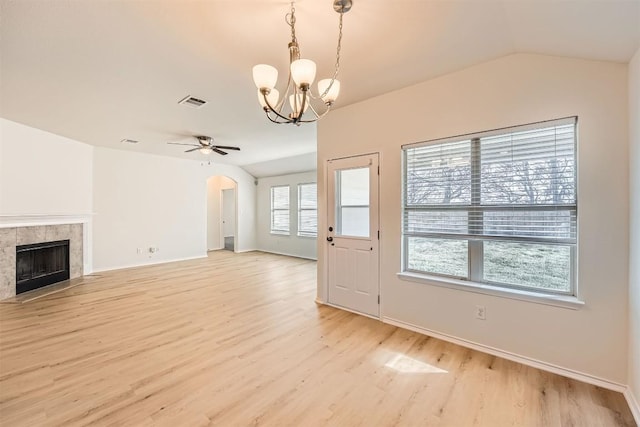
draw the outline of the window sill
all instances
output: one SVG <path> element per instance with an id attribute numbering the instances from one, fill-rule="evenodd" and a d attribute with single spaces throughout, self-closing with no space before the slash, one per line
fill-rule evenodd
<path id="1" fill-rule="evenodd" d="M 317 235 L 307 234 L 297 234 L 298 237 L 303 238 L 313 239 L 317 239 Z"/>
<path id="2" fill-rule="evenodd" d="M 396 275 L 402 280 L 459 290 L 512 299 L 569 309 L 575 310 L 579 309 L 585 305 L 584 301 L 579 300 L 577 297 L 562 295 L 541 294 L 536 292 L 514 289 L 510 289 L 472 282 L 408 272 L 401 272 Z"/>
<path id="3" fill-rule="evenodd" d="M 286 236 L 290 236 L 290 234 L 289 232 L 285 232 L 271 231 L 270 233 L 271 235 Z"/>

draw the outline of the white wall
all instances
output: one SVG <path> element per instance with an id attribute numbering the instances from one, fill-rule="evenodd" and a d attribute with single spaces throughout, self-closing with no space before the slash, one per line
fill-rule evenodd
<path id="1" fill-rule="evenodd" d="M 238 237 L 239 250 L 253 249 L 255 228 L 255 191 L 252 177 L 238 167 L 225 165 L 202 166 L 200 162 L 96 147 L 94 161 L 94 270 L 98 271 L 161 262 L 205 256 L 207 248 L 207 179 L 214 175 L 227 175 L 238 182 L 238 192 L 245 192 L 239 199 L 239 222 L 243 232 Z M 158 248 L 158 252 L 150 253 L 149 247 Z"/>
<path id="2" fill-rule="evenodd" d="M 318 124 L 319 230 L 326 230 L 326 160 L 364 153 L 380 152 L 380 193 L 387 202 L 380 206 L 381 243 L 380 276 L 383 317 L 519 355 L 621 384 L 627 383 L 628 202 L 628 140 L 627 67 L 621 64 L 524 54 L 515 54 L 336 110 Z M 396 275 L 401 265 L 401 148 L 403 144 L 564 117 L 579 115 L 578 169 L 579 231 L 579 297 L 587 303 L 582 309 L 573 310 L 399 280 Z M 326 300 L 326 258 L 323 231 L 318 235 L 318 299 Z M 486 321 L 474 319 L 475 304 L 486 306 Z"/>
<path id="3" fill-rule="evenodd" d="M 258 184 L 257 204 L 258 214 L 258 250 L 312 259 L 317 259 L 317 238 L 298 236 L 298 184 L 309 183 L 315 183 L 317 178 L 316 171 L 264 178 L 260 178 Z M 270 211 L 271 207 L 270 194 L 271 186 L 290 185 L 290 235 L 270 234 Z"/>
<path id="4" fill-rule="evenodd" d="M 235 181 L 225 176 L 212 176 L 207 181 L 207 191 L 208 195 L 207 210 L 207 246 L 208 250 L 215 250 L 224 248 L 224 242 L 221 230 L 221 222 L 223 218 L 221 202 L 222 202 L 222 191 L 226 189 L 235 189 L 236 185 Z"/>
<path id="5" fill-rule="evenodd" d="M 630 129 L 630 212 L 630 252 L 629 309 L 629 367 L 628 382 L 631 392 L 635 396 L 636 418 L 640 421 L 640 383 L 640 48 L 635 54 L 629 66 L 629 107 Z"/>
<path id="6" fill-rule="evenodd" d="M 70 139 L 4 119 L 0 118 L 0 215 L 89 215 L 92 211 L 92 165 L 93 147 Z"/>

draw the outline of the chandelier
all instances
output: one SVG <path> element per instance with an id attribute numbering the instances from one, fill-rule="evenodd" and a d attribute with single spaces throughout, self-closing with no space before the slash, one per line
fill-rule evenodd
<path id="1" fill-rule="evenodd" d="M 311 89 L 316 73 L 316 65 L 312 60 L 300 58 L 300 49 L 297 41 L 295 29 L 296 20 L 294 3 L 291 2 L 291 11 L 285 16 L 285 20 L 291 29 L 291 41 L 288 45 L 290 63 L 286 87 L 281 98 L 279 91 L 275 88 L 278 76 L 278 71 L 275 67 L 265 64 L 260 64 L 253 67 L 253 78 L 258 90 L 258 100 L 270 121 L 276 123 L 288 123 L 298 125 L 317 121 L 328 113 L 339 94 L 340 88 L 340 82 L 337 78 L 339 68 L 343 21 L 343 14 L 349 11 L 352 6 L 352 0 L 334 0 L 333 7 L 339 15 L 339 29 L 334 72 L 331 78 L 317 81 L 318 95 L 314 95 Z"/>

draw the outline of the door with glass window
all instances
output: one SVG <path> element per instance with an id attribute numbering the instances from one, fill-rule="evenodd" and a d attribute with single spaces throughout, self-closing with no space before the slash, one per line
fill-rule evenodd
<path id="1" fill-rule="evenodd" d="M 378 153 L 328 161 L 328 219 L 327 223 L 328 267 L 328 303 L 371 316 L 379 317 L 379 272 L 378 183 Z"/>

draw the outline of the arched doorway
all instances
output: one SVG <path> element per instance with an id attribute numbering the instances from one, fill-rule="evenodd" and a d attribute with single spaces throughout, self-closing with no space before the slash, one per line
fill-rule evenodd
<path id="1" fill-rule="evenodd" d="M 237 240 L 237 182 L 229 177 L 221 175 L 216 175 L 207 179 L 207 247 L 208 251 L 224 249 L 235 251 Z"/>

